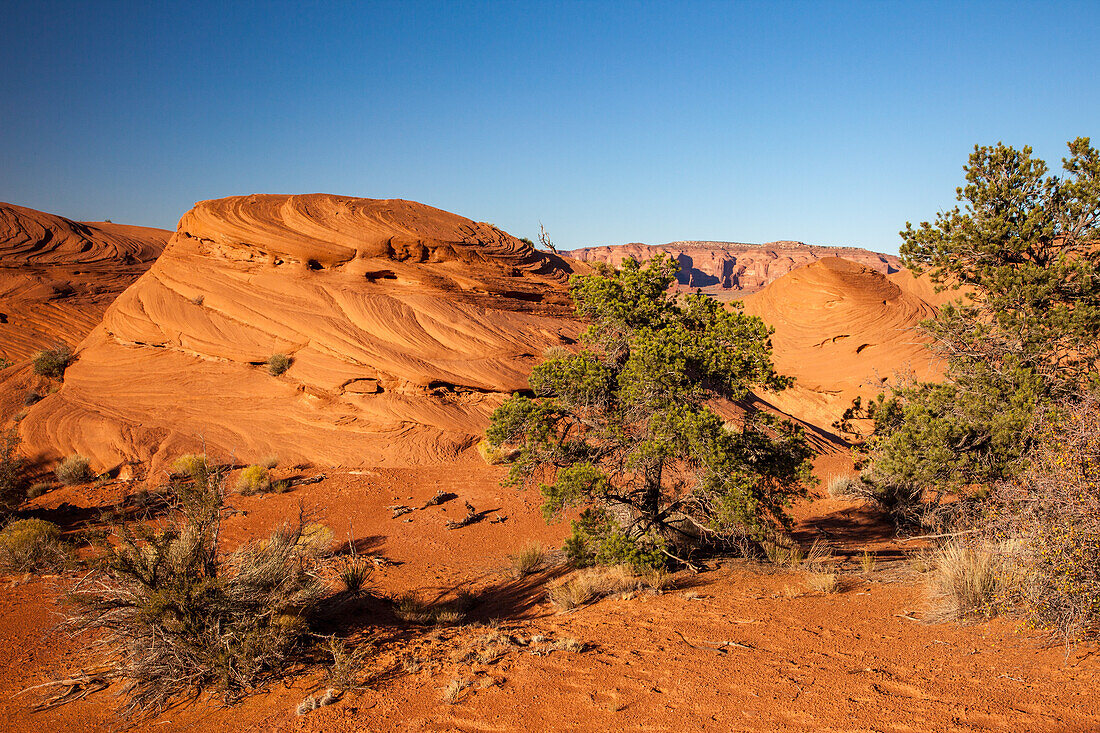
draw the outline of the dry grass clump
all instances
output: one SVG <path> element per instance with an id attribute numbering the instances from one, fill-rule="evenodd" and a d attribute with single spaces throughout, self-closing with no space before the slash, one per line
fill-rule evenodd
<path id="1" fill-rule="evenodd" d="M 531 542 L 526 545 L 518 552 L 509 556 L 511 573 L 514 578 L 521 578 L 536 572 L 542 565 L 546 557 L 545 552 L 541 544 L 537 542 Z"/>
<path id="2" fill-rule="evenodd" d="M 799 567 L 806 559 L 806 554 L 802 547 L 792 540 L 770 539 L 762 542 L 761 546 L 768 561 L 780 567 Z"/>
<path id="3" fill-rule="evenodd" d="M 828 594 L 839 592 L 842 588 L 839 575 L 837 573 L 817 572 L 810 572 L 807 577 L 807 584 L 813 590 L 821 593 Z"/>
<path id="4" fill-rule="evenodd" d="M 34 499 L 44 495 L 54 488 L 53 484 L 46 482 L 36 482 L 30 486 L 26 493 L 27 498 Z"/>
<path id="5" fill-rule="evenodd" d="M 326 675 L 329 682 L 335 690 L 343 691 L 359 689 L 363 686 L 368 675 L 364 671 L 368 666 L 369 661 L 376 651 L 374 643 L 367 641 L 354 645 L 330 635 L 327 641 L 326 650 L 332 657 L 332 663 L 326 671 Z"/>
<path id="6" fill-rule="evenodd" d="M 55 474 L 58 480 L 62 485 L 71 486 L 91 482 L 95 477 L 87 458 L 80 455 L 71 455 L 63 460 L 55 469 Z"/>
<path id="7" fill-rule="evenodd" d="M 990 615 L 994 609 L 994 598 L 997 587 L 997 567 L 996 548 L 987 542 L 972 543 L 956 540 L 941 547 L 932 556 L 934 567 L 929 583 L 931 606 L 930 618 L 934 620 L 947 620 L 962 619 L 976 615 Z"/>
<path id="8" fill-rule="evenodd" d="M 278 456 L 274 455 L 270 455 L 261 459 L 258 464 L 270 470 L 275 469 L 278 465 L 279 461 Z"/>
<path id="9" fill-rule="evenodd" d="M 492 445 L 484 439 L 477 444 L 476 449 L 486 463 L 490 465 L 497 465 L 511 461 L 518 455 L 518 450 Z"/>
<path id="10" fill-rule="evenodd" d="M 827 488 L 828 495 L 833 498 L 856 499 L 864 499 L 868 498 L 868 490 L 859 476 L 844 475 L 835 477 L 829 481 Z"/>
<path id="11" fill-rule="evenodd" d="M 865 549 L 861 554 L 859 560 L 861 568 L 864 573 L 870 573 L 875 569 L 877 562 L 877 555 Z"/>
<path id="12" fill-rule="evenodd" d="M 35 518 L 10 521 L 0 532 L 0 570 L 21 572 L 51 570 L 56 570 L 68 561 L 68 553 L 61 540 L 61 532 L 58 526 L 50 522 Z"/>
<path id="13" fill-rule="evenodd" d="M 241 471 L 237 484 L 237 489 L 240 494 L 245 495 L 252 495 L 258 493 L 268 492 L 272 487 L 272 481 L 270 471 L 263 466 L 254 464 L 247 467 Z"/>
<path id="14" fill-rule="evenodd" d="M 69 347 L 63 345 L 47 349 L 37 352 L 32 358 L 32 366 L 35 374 L 51 379 L 61 379 L 66 369 L 73 362 L 73 353 Z"/>
<path id="15" fill-rule="evenodd" d="M 453 705 L 461 700 L 465 691 L 469 688 L 471 684 L 468 680 L 462 679 L 452 679 L 445 688 L 442 689 L 440 697 L 442 702 Z"/>
<path id="16" fill-rule="evenodd" d="M 617 566 L 588 568 L 577 572 L 571 578 L 550 588 L 548 594 L 550 602 L 560 611 L 569 611 L 604 597 L 620 593 L 634 592 L 644 587 L 644 582 L 626 564 Z"/>
<path id="17" fill-rule="evenodd" d="M 269 357 L 266 363 L 268 373 L 272 376 L 278 377 L 285 373 L 290 367 L 293 361 L 291 357 L 285 354 L 277 353 Z"/>
<path id="18" fill-rule="evenodd" d="M 465 618 L 465 607 L 467 603 L 463 597 L 453 602 L 431 602 L 423 600 L 416 592 L 408 592 L 395 598 L 393 604 L 393 611 L 396 617 L 408 623 L 417 624 L 453 625 L 462 622 Z"/>
<path id="19" fill-rule="evenodd" d="M 217 471 L 198 485 L 173 484 L 175 515 L 163 528 L 121 526 L 107 544 L 101 570 L 83 580 L 69 595 L 70 626 L 77 631 L 95 633 L 109 652 L 103 661 L 106 679 L 123 681 L 129 712 L 155 711 L 182 697 L 194 697 L 205 689 L 214 689 L 228 703 L 284 674 L 297 653 L 310 642 L 312 614 L 326 591 L 314 567 L 317 552 L 303 518 L 274 532 L 266 542 L 248 544 L 226 557 L 218 549 L 223 503 L 222 475 Z"/>

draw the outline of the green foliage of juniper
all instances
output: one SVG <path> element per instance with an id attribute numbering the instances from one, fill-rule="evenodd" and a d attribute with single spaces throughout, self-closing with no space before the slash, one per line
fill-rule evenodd
<path id="1" fill-rule="evenodd" d="M 1100 156 L 1087 137 L 1071 141 L 1062 176 L 1048 175 L 1048 167 L 1025 146 L 1021 151 L 1002 145 L 975 148 L 965 169 L 966 185 L 957 189 L 958 206 L 917 227 L 906 225 L 900 254 L 914 272 L 928 271 L 940 287 L 962 288 L 963 296 L 922 327 L 933 337 L 933 348 L 946 358 L 946 378 L 942 384 L 920 383 L 903 386 L 865 407 L 858 404 L 846 417 L 872 417 L 875 425 L 869 443 L 874 474 L 915 488 L 951 488 L 1001 479 L 1019 472 L 1034 434 L 1031 428 L 1038 409 L 1097 389 L 1100 347 Z"/>
<path id="2" fill-rule="evenodd" d="M 752 387 L 782 390 L 793 381 L 776 373 L 771 362 L 770 330 L 764 323 L 699 293 L 678 298 L 668 292 L 679 266 L 664 255 L 643 266 L 628 258 L 617 272 L 605 266 L 592 275 L 572 278 L 571 289 L 578 316 L 589 322 L 579 353 L 557 353 L 534 369 L 529 380 L 534 397 L 515 394 L 494 412 L 486 437 L 492 446 L 518 449 L 507 482 L 513 485 L 539 485 L 548 519 L 559 517 L 568 507 L 584 508 L 566 549 L 577 564 L 627 562 L 639 568 L 659 565 L 676 550 L 743 537 L 758 538 L 789 523 L 786 506 L 805 491 L 811 452 L 797 426 L 747 406 Z M 729 423 L 711 408 L 719 397 L 745 405 L 744 418 Z"/>

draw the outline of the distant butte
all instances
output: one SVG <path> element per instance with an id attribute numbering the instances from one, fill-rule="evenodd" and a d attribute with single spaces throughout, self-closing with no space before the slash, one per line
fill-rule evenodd
<path id="1" fill-rule="evenodd" d="M 743 295 L 756 292 L 793 270 L 824 258 L 841 257 L 883 274 L 891 274 L 903 269 L 900 260 L 895 256 L 858 248 L 817 246 L 795 241 L 775 241 L 762 244 L 710 241 L 677 241 L 665 244 L 649 245 L 638 243 L 580 248 L 567 254 L 573 258 L 588 262 L 603 261 L 618 267 L 627 256 L 643 262 L 661 253 L 670 253 L 680 264 L 681 270 L 678 276 L 678 288 L 686 290 L 700 289 L 717 297 Z"/>

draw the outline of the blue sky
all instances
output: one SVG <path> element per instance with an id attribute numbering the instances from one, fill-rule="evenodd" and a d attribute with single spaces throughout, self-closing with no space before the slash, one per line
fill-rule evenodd
<path id="1" fill-rule="evenodd" d="M 533 237 L 541 219 L 559 247 L 696 239 L 760 242 L 783 238 L 896 252 L 899 229 L 953 204 L 963 165 L 974 143 L 1030 144 L 1046 161 L 1058 166 L 1068 140 L 1083 134 L 1100 144 L 1100 2 L 1075 3 L 773 2 L 755 3 L 314 3 L 8 2 L 0 29 L 0 199 L 80 219 L 103 219 L 171 228 L 195 200 L 259 192 L 320 192 L 413 199 Z"/>

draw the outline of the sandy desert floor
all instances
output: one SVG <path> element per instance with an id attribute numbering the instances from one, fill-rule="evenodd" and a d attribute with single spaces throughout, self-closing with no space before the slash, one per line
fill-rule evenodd
<path id="1" fill-rule="evenodd" d="M 305 505 L 365 555 L 380 558 L 372 582 L 378 596 L 417 590 L 425 599 L 469 590 L 477 600 L 461 626 L 423 627 L 398 622 L 380 601 L 349 604 L 339 619 L 340 633 L 375 638 L 379 652 L 363 667 L 370 678 L 365 688 L 303 717 L 294 713 L 299 700 L 326 687 L 321 667 L 303 671 L 229 709 L 207 699 L 180 706 L 136 725 L 142 730 L 341 731 L 429 730 L 440 731 L 573 730 L 1100 731 L 1100 713 L 1093 701 L 1100 675 L 1100 649 L 1082 644 L 1068 649 L 1008 618 L 968 625 L 926 623 L 920 575 L 907 560 L 913 546 L 899 543 L 875 514 L 854 503 L 823 498 L 798 506 L 798 539 L 824 538 L 834 548 L 843 591 L 827 595 L 809 589 L 806 572 L 720 558 L 706 573 L 678 572 L 667 590 L 611 597 L 568 613 L 559 613 L 546 601 L 546 588 L 568 571 L 558 564 L 518 581 L 508 575 L 508 555 L 532 538 L 559 544 L 566 526 L 544 524 L 535 495 L 499 487 L 501 469 L 472 463 L 448 468 L 333 470 L 308 469 L 301 474 L 325 473 L 326 480 L 282 494 L 233 498 L 236 511 L 226 522 L 227 546 L 263 534 Z M 49 711 L 31 712 L 37 693 L 19 691 L 88 666 L 87 642 L 56 634 L 58 586 L 71 578 L 8 576 L 0 600 L 0 714 L 8 731 L 119 729 L 135 722 L 114 717 L 115 695 L 109 689 Z M 124 503 L 131 486 L 118 482 L 94 489 L 60 489 L 40 499 L 42 515 L 73 531 L 96 521 L 100 510 Z M 470 659 L 494 633 L 513 638 L 498 660 Z M 458 495 L 453 501 L 393 518 L 390 505 L 421 506 L 440 489 Z M 446 530 L 444 521 L 465 514 L 465 500 L 486 513 L 486 520 L 458 530 Z M 455 678 L 471 683 L 454 705 L 442 702 L 440 692 Z M 584 651 L 549 650 L 547 645 L 569 639 L 583 643 Z M 873 571 L 863 572 L 857 558 L 866 549 L 879 558 Z"/>

